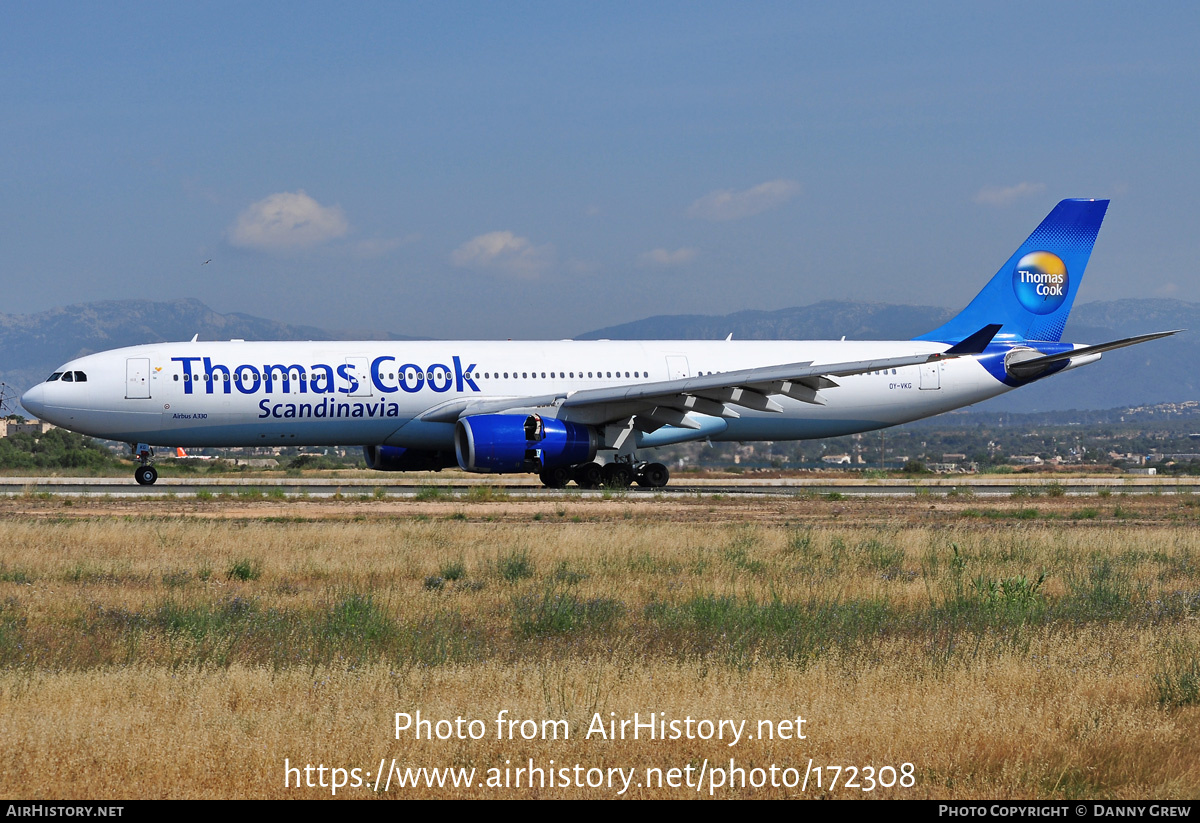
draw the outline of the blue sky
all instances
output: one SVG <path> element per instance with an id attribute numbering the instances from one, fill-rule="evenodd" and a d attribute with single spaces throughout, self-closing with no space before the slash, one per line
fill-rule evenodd
<path id="1" fill-rule="evenodd" d="M 0 36 L 0 240 L 5 314 L 102 299 L 197 297 L 214 308 L 345 330 L 368 329 L 441 337 L 561 337 L 654 314 L 715 313 L 847 299 L 957 306 L 967 302 L 1059 198 L 1113 198 L 1079 300 L 1153 296 L 1197 300 L 1200 63 L 1194 52 L 1200 9 L 1193 4 L 780 4 L 369 3 L 37 4 L 6 5 Z"/>

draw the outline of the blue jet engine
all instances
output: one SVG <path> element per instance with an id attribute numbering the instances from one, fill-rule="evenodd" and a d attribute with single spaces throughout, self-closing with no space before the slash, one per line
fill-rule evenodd
<path id="1" fill-rule="evenodd" d="M 536 415 L 496 414 L 466 417 L 457 422 L 455 432 L 455 449 L 459 466 L 468 471 L 483 473 L 541 472 L 550 468 L 587 463 L 595 457 L 598 444 L 597 434 L 591 427 Z"/>

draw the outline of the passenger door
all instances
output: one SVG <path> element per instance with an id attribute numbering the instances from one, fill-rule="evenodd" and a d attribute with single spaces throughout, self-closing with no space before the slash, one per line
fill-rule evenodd
<path id="1" fill-rule="evenodd" d="M 127 358 L 126 399 L 150 399 L 150 387 L 149 382 L 150 362 L 148 358 Z"/>

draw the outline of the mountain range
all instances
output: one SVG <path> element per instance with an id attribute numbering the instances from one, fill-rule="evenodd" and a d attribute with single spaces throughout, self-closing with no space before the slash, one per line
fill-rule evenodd
<path id="1" fill-rule="evenodd" d="M 415 338 L 387 332 L 360 330 L 349 332 L 282 323 L 241 313 L 220 314 L 194 298 L 164 302 L 129 300 L 79 304 L 28 315 L 0 315 L 0 380 L 18 393 L 41 380 L 56 366 L 84 354 L 125 346 L 191 338 L 215 340 L 330 340 L 334 339 L 411 340 Z M 745 311 L 724 315 L 662 315 L 580 334 L 577 339 L 722 339 L 731 333 L 735 339 L 908 339 L 946 322 L 952 312 L 936 307 L 836 301 L 827 301 L 805 306 L 766 311 Z M 1074 370 L 981 404 L 977 409 L 995 411 L 1050 411 L 1076 409 L 1104 409 L 1200 398 L 1200 382 L 1195 365 L 1200 363 L 1200 336 L 1188 333 L 1106 354 L 1101 363 Z M 1063 339 L 1092 343 L 1167 329 L 1200 329 L 1200 304 L 1168 299 L 1131 299 L 1083 304 L 1074 308 Z"/>

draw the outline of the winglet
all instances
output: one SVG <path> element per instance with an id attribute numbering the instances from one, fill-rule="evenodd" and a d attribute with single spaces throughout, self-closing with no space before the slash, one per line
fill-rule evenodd
<path id="1" fill-rule="evenodd" d="M 1002 327 L 1002 324 L 989 324 L 959 342 L 943 353 L 943 357 L 981 354 L 989 344 Z"/>

